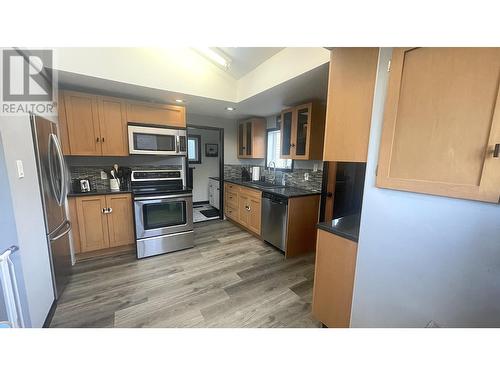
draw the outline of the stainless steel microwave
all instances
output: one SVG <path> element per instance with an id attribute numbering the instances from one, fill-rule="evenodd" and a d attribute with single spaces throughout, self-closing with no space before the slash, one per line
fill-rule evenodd
<path id="1" fill-rule="evenodd" d="M 187 156 L 187 137 L 186 130 L 180 129 L 133 124 L 128 124 L 129 154 L 167 155 L 180 156 Z"/>

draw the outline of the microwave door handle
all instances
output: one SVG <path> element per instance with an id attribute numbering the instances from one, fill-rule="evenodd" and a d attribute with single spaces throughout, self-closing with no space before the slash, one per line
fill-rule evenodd
<path id="1" fill-rule="evenodd" d="M 180 153 L 180 137 L 178 134 L 176 137 L 176 152 L 177 154 Z"/>

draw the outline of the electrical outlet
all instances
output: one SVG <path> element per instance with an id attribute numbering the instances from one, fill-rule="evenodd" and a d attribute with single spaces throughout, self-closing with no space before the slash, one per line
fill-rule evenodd
<path id="1" fill-rule="evenodd" d="M 318 164 L 316 163 L 314 163 L 313 168 L 313 172 L 317 172 L 318 170 Z"/>
<path id="2" fill-rule="evenodd" d="M 309 180 L 309 173 L 305 172 L 304 175 L 304 180 L 307 181 Z"/>
<path id="3" fill-rule="evenodd" d="M 101 180 L 105 180 L 109 178 L 108 177 L 105 171 L 102 171 L 100 172 L 101 176 Z"/>

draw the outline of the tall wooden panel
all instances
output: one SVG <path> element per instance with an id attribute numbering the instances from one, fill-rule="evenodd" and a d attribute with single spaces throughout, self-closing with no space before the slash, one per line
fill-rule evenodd
<path id="1" fill-rule="evenodd" d="M 317 249 L 316 254 L 312 312 L 314 317 L 330 328 L 348 328 L 350 325 L 350 319 L 353 291 L 357 251 L 357 243 L 322 230 L 317 230 Z"/>

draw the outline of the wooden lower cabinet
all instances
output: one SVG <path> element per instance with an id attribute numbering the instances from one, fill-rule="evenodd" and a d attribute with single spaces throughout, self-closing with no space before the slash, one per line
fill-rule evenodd
<path id="1" fill-rule="evenodd" d="M 90 196 L 88 197 L 76 197 L 76 205 L 78 224 L 80 239 L 80 248 L 81 252 L 93 251 L 109 247 L 108 224 L 107 218 L 103 212 L 103 211 L 106 206 L 106 196 Z"/>
<path id="2" fill-rule="evenodd" d="M 113 194 L 111 195 L 103 195 L 81 196 L 69 199 L 70 215 L 73 221 L 78 220 L 73 223 L 73 241 L 75 252 L 79 252 L 83 253 L 120 246 L 132 244 L 135 238 L 133 224 L 133 214 L 131 194 Z"/>
<path id="3" fill-rule="evenodd" d="M 317 240 L 312 312 L 314 317 L 330 328 L 348 328 L 350 325 L 350 319 L 357 251 L 357 243 L 325 231 L 317 229 Z"/>
<path id="4" fill-rule="evenodd" d="M 224 203 L 225 216 L 241 225 L 246 229 L 260 236 L 261 232 L 261 192 L 257 190 L 229 183 L 225 183 L 225 188 L 224 192 L 225 196 Z"/>
<path id="5" fill-rule="evenodd" d="M 112 209 L 111 213 L 106 215 L 108 220 L 109 246 L 114 247 L 126 245 L 134 243 L 135 239 L 132 203 L 130 194 L 115 194 L 115 195 L 106 195 L 106 206 Z"/>

